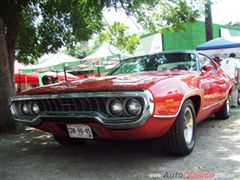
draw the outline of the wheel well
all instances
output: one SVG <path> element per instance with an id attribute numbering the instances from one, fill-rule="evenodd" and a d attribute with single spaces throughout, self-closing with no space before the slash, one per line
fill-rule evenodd
<path id="1" fill-rule="evenodd" d="M 227 95 L 231 95 L 232 91 L 233 91 L 233 87 L 231 87 L 229 91 L 229 94 Z"/>
<path id="2" fill-rule="evenodd" d="M 199 111 L 201 102 L 201 100 L 200 96 L 191 96 L 193 97 L 189 97 L 189 98 L 193 103 L 196 114 L 197 115 Z"/>

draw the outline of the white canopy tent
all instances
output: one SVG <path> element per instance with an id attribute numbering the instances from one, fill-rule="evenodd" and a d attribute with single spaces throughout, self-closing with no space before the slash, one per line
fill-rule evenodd
<path id="1" fill-rule="evenodd" d="M 97 48 L 89 55 L 83 59 L 81 60 L 85 61 L 88 65 L 87 69 L 93 69 L 101 67 L 104 67 L 106 71 L 107 70 L 110 69 L 116 65 L 117 64 L 118 64 L 121 58 L 129 57 L 130 55 L 123 54 L 115 47 L 106 42 L 105 41 L 102 45 Z"/>
<path id="2" fill-rule="evenodd" d="M 111 45 L 108 44 L 110 43 L 104 42 L 100 47 L 96 48 L 94 52 L 93 52 L 89 55 L 82 60 L 84 60 L 90 63 L 95 63 L 101 60 L 107 59 L 111 59 L 116 58 L 114 59 L 119 59 L 120 55 L 119 49 L 118 51 L 117 48 Z"/>
<path id="3" fill-rule="evenodd" d="M 67 79 L 66 68 L 68 67 L 75 66 L 81 64 L 82 60 L 79 59 L 68 55 L 60 52 L 59 52 L 55 54 L 47 54 L 42 56 L 38 61 L 39 63 L 30 67 L 22 68 L 19 70 L 22 72 L 37 72 L 58 71 L 64 71 L 66 81 Z"/>
<path id="4" fill-rule="evenodd" d="M 161 52 L 163 50 L 162 41 L 162 35 L 159 33 L 155 33 L 157 34 L 152 34 L 143 36 L 140 40 L 140 44 L 137 46 L 136 50 L 137 51 L 133 54 L 138 56 L 139 55 L 151 54 L 157 52 Z"/>
<path id="5" fill-rule="evenodd" d="M 81 60 L 77 58 L 71 56 L 60 52 L 59 52 L 55 54 L 47 54 L 41 57 L 38 61 L 39 62 L 35 67 L 36 70 L 39 71 L 43 71 L 58 70 L 62 70 L 66 68 L 66 67 L 73 66 L 80 64 L 80 62 Z"/>

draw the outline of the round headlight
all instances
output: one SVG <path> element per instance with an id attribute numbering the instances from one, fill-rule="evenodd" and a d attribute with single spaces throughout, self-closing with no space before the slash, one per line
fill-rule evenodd
<path id="1" fill-rule="evenodd" d="M 10 108 L 12 115 L 16 115 L 17 113 L 16 112 L 15 105 L 13 104 L 11 104 Z"/>
<path id="2" fill-rule="evenodd" d="M 31 108 L 34 115 L 38 114 L 40 111 L 39 105 L 36 103 L 32 103 Z"/>
<path id="3" fill-rule="evenodd" d="M 25 115 L 29 115 L 29 111 L 30 112 L 27 104 L 25 103 L 23 104 L 22 105 L 22 111 Z"/>
<path id="4" fill-rule="evenodd" d="M 130 115 L 136 116 L 140 114 L 142 110 L 142 108 L 141 104 L 138 100 L 134 99 L 130 99 L 129 101 L 128 99 L 127 106 L 127 110 Z"/>
<path id="5" fill-rule="evenodd" d="M 111 101 L 110 106 L 110 111 L 112 115 L 116 116 L 120 116 L 123 112 L 123 104 L 118 100 L 115 99 Z"/>

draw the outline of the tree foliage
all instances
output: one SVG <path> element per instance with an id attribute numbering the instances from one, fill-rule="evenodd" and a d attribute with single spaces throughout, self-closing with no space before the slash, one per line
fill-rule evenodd
<path id="1" fill-rule="evenodd" d="M 186 22 L 194 22 L 199 15 L 199 10 L 190 8 L 186 1 L 184 0 L 171 0 L 173 1 L 165 0 L 157 0 L 155 1 L 149 1 L 152 3 L 145 4 L 140 7 L 142 8 L 136 8 L 136 9 L 133 14 L 137 19 L 138 23 L 139 23 L 146 29 L 150 32 L 174 31 L 184 30 L 183 29 L 185 28 Z M 137 7 L 141 5 L 140 1 L 138 6 L 137 4 Z"/>
<path id="2" fill-rule="evenodd" d="M 84 1 L 70 0 L 50 0 L 48 1 L 30 1 L 26 6 L 22 12 L 21 17 L 21 25 L 19 29 L 19 34 L 17 42 L 17 59 L 24 62 L 27 62 L 32 59 L 36 59 L 38 57 L 42 54 L 49 52 L 54 52 L 63 46 L 68 47 L 73 44 L 82 41 L 90 39 L 93 33 L 99 32 L 102 28 L 102 22 L 101 20 L 102 16 L 101 12 L 104 4 L 97 3 L 93 0 Z"/>
<path id="3" fill-rule="evenodd" d="M 87 54 L 89 54 L 91 50 L 88 45 L 87 41 L 83 41 L 81 42 L 80 42 L 76 44 L 74 44 L 68 48 L 64 51 L 65 53 L 75 57 L 81 59 L 87 56 Z"/>
<path id="4" fill-rule="evenodd" d="M 132 34 L 126 30 L 128 30 L 128 28 L 122 23 L 118 22 L 114 22 L 113 25 L 109 26 L 106 31 L 102 32 L 98 37 L 100 42 L 106 42 L 106 41 L 120 50 L 120 52 L 126 52 L 130 54 L 132 54 L 134 53 L 136 48 L 139 43 L 139 36 L 136 34 Z"/>
<path id="5" fill-rule="evenodd" d="M 177 31 L 185 29 L 187 22 L 194 22 L 198 16 L 199 17 L 200 13 L 199 9 L 195 8 L 205 3 L 205 0 L 198 1 L 192 0 L 189 5 L 185 0 L 152 0 L 148 1 L 140 0 L 136 0 L 131 3 L 127 4 L 127 1 L 120 6 L 125 10 L 128 15 L 133 16 L 137 19 L 137 21 L 146 31 L 151 33 L 167 31 Z M 127 52 L 133 54 L 136 48 L 139 43 L 139 36 L 136 34 L 132 34 L 126 30 L 128 29 L 124 24 L 115 21 L 113 25 L 108 25 L 108 27 L 104 32 L 100 33 L 96 42 L 101 43 L 105 41 L 109 42 L 116 47 L 122 52 Z"/>
<path id="6" fill-rule="evenodd" d="M 183 28 L 184 23 L 194 21 L 199 15 L 198 10 L 192 10 L 185 0 L 134 0 L 130 1 L 124 0 L 46 0 L 42 1 L 38 0 L 3 0 L 8 5 L 3 9 L 10 9 L 10 7 L 14 6 L 13 2 L 19 3 L 20 1 L 24 1 L 21 6 L 22 7 L 20 15 L 20 26 L 18 32 L 18 37 L 16 43 L 16 53 L 18 61 L 27 62 L 31 62 L 41 55 L 48 52 L 54 52 L 63 46 L 67 47 L 80 41 L 85 41 L 91 38 L 94 33 L 100 33 L 104 28 L 102 20 L 102 11 L 104 7 L 113 7 L 117 10 L 119 8 L 123 8 L 127 14 L 134 16 L 143 27 L 152 32 L 163 30 L 163 29 L 174 30 Z M 5 11 L 6 17 L 10 16 L 9 12 Z"/>

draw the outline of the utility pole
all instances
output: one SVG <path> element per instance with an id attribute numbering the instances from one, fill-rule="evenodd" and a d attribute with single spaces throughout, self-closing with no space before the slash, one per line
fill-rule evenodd
<path id="1" fill-rule="evenodd" d="M 211 0 L 207 0 L 206 4 L 205 5 L 205 33 L 206 41 L 212 40 L 213 39 L 212 20 L 211 5 Z"/>

